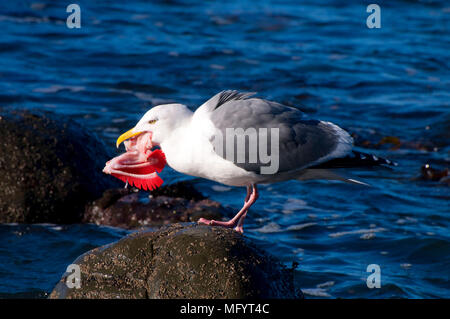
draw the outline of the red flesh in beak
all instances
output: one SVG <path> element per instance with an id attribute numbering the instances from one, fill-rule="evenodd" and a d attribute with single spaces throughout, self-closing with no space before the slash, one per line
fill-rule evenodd
<path id="1" fill-rule="evenodd" d="M 166 164 L 165 156 L 163 152 L 159 149 L 152 151 L 152 132 L 145 132 L 129 139 L 124 142 L 127 152 L 116 157 L 107 162 L 103 172 L 111 175 L 123 181 L 124 182 L 143 190 L 152 190 L 158 188 L 163 184 L 163 180 L 158 176 L 156 172 L 160 173 Z"/>

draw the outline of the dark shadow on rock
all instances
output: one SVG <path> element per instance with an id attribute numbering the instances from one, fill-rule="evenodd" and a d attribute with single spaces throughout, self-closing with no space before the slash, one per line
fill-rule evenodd
<path id="1" fill-rule="evenodd" d="M 39 223 L 43 222 L 58 223 L 72 223 L 81 221 L 85 204 L 101 196 L 105 189 L 116 187 L 116 183 L 102 173 L 103 164 L 110 158 L 103 145 L 93 133 L 89 133 L 83 126 L 69 118 L 47 112 L 27 111 L 4 111 L 0 115 L 0 222 Z"/>
<path id="2" fill-rule="evenodd" d="M 179 182 L 174 184 L 162 187 L 156 190 L 152 191 L 149 197 L 147 192 L 136 192 L 135 189 L 111 189 L 104 192 L 103 196 L 91 204 L 87 205 L 83 219 L 83 222 L 101 225 L 106 225 L 130 229 L 145 226 L 157 226 L 177 222 L 183 222 L 196 221 L 202 217 L 219 220 L 230 213 L 217 202 L 208 199 L 199 192 L 188 182 Z"/>
<path id="3" fill-rule="evenodd" d="M 293 270 L 287 268 L 248 242 L 243 236 L 232 230 L 219 227 L 174 224 L 155 231 L 143 231 L 132 234 L 115 243 L 94 249 L 77 258 L 73 263 L 79 265 L 81 272 L 81 288 L 68 288 L 66 284 L 68 273 L 64 275 L 51 294 L 50 298 L 187 298 L 297 298 L 303 295 L 295 289 L 293 279 Z"/>

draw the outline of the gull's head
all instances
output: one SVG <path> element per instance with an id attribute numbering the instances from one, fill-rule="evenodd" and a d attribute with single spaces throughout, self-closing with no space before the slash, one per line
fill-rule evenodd
<path id="1" fill-rule="evenodd" d="M 136 137 L 145 133 L 149 133 L 148 136 L 152 145 L 158 145 L 168 138 L 175 129 L 192 113 L 185 105 L 179 104 L 167 104 L 163 105 L 159 105 L 154 107 L 145 113 L 143 117 L 139 120 L 135 127 L 124 133 L 117 140 L 116 145 L 118 148 L 120 144 L 128 139 Z"/>
<path id="2" fill-rule="evenodd" d="M 116 142 L 117 148 L 124 141 L 126 152 L 114 158 L 107 162 L 102 172 L 116 177 L 129 184 L 144 190 L 152 190 L 162 185 L 163 181 L 156 173 L 161 172 L 166 164 L 165 156 L 161 149 L 152 150 L 155 145 L 160 145 L 165 139 L 169 138 L 174 130 L 181 125 L 183 125 L 185 120 L 189 118 L 192 113 L 185 105 L 177 104 L 158 105 L 148 111 L 138 122 L 135 127 L 127 131 L 118 138 Z"/>

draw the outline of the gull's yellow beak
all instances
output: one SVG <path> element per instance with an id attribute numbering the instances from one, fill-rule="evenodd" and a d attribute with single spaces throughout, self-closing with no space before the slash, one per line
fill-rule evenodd
<path id="1" fill-rule="evenodd" d="M 133 128 L 119 136 L 116 142 L 116 147 L 118 148 L 121 143 L 126 140 L 134 136 L 136 136 L 142 133 L 143 132 L 134 132 L 134 128 Z"/>

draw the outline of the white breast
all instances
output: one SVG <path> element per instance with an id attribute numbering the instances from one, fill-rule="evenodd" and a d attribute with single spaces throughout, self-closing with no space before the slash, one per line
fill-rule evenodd
<path id="1" fill-rule="evenodd" d="M 200 118 L 195 116 L 183 126 L 172 132 L 171 136 L 160 145 L 166 156 L 167 162 L 174 170 L 185 174 L 208 179 L 216 181 L 220 183 L 232 186 L 245 186 L 259 181 L 260 177 L 252 172 L 248 172 L 217 155 L 214 151 L 213 146 L 210 140 L 214 133 L 215 128 L 210 120 L 204 117 Z"/>

